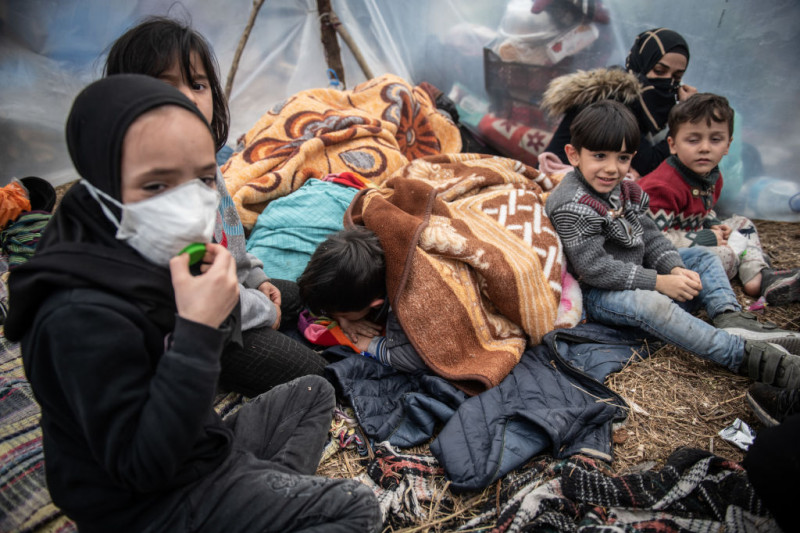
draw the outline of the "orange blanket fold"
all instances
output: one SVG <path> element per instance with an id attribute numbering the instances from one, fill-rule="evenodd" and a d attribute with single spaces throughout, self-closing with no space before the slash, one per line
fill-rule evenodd
<path id="1" fill-rule="evenodd" d="M 386 254 L 388 295 L 399 322 L 424 361 L 432 370 L 473 395 L 498 384 L 518 362 L 527 344 L 538 344 L 545 333 L 555 328 L 561 292 L 563 254 L 560 242 L 544 210 L 544 191 L 554 187 L 547 177 L 517 161 L 473 154 L 453 154 L 418 159 L 394 174 L 381 188 L 362 191 L 354 200 L 346 216 L 346 223 L 362 224 L 377 233 Z"/>
<path id="2" fill-rule="evenodd" d="M 245 228 L 252 229 L 259 214 L 268 202 L 296 190 L 309 178 L 322 178 L 329 174 L 349 172 L 378 184 L 410 161 L 419 157 L 461 151 L 460 132 L 448 117 L 439 112 L 427 91 L 411 85 L 394 75 L 385 75 L 360 84 L 350 91 L 330 89 L 313 89 L 298 93 L 264 114 L 245 136 L 245 149 L 234 154 L 222 168 L 226 183 Z"/>

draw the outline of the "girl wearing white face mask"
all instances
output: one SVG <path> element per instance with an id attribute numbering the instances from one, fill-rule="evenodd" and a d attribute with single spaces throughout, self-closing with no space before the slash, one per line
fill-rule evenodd
<path id="1" fill-rule="evenodd" d="M 67 125 L 68 147 L 75 166 L 87 184 L 70 189 L 49 224 L 33 258 L 13 271 L 9 277 L 10 310 L 4 327 L 7 339 L 20 340 L 25 371 L 42 410 L 42 427 L 48 487 L 54 503 L 76 522 L 80 531 L 251 531 L 278 530 L 373 531 L 380 526 L 380 513 L 373 493 L 357 481 L 313 478 L 326 441 L 335 401 L 332 386 L 319 376 L 307 376 L 279 386 L 249 402 L 223 422 L 213 408 L 223 348 L 237 336 L 238 285 L 235 262 L 225 247 L 209 242 L 217 195 L 213 187 L 214 147 L 209 127 L 196 107 L 176 90 L 150 77 L 120 74 L 93 83 L 76 98 Z M 188 255 L 179 251 L 187 241 L 207 242 L 200 272 L 190 273 Z"/>
<path id="2" fill-rule="evenodd" d="M 236 262 L 239 287 L 243 347 L 232 345 L 223 353 L 220 381 L 224 389 L 255 396 L 279 384 L 301 376 L 312 374 L 322 375 L 327 361 L 313 350 L 287 335 L 297 331 L 297 319 L 302 307 L 297 286 L 293 281 L 270 279 L 264 271 L 262 261 L 247 252 L 244 231 L 232 199 L 228 193 L 221 173 L 215 168 L 202 173 L 208 183 L 216 175 L 216 187 L 220 194 L 213 241 L 222 244 L 231 252 Z M 105 75 L 141 74 L 153 77 L 175 87 L 195 105 L 211 126 L 216 150 L 220 150 L 226 142 L 229 126 L 229 115 L 224 93 L 220 85 L 215 58 L 206 40 L 190 27 L 176 20 L 162 17 L 150 17 L 126 32 L 116 40 L 109 50 L 105 66 Z"/>

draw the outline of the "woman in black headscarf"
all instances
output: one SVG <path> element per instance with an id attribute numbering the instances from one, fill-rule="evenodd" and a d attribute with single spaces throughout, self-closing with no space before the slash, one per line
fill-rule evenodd
<path id="1" fill-rule="evenodd" d="M 643 138 L 638 152 L 632 162 L 632 169 L 642 176 L 652 171 L 670 154 L 664 131 L 669 111 L 678 101 L 682 101 L 698 91 L 695 87 L 680 84 L 690 59 L 688 45 L 680 34 L 665 28 L 656 28 L 639 33 L 626 59 L 626 71 L 618 68 L 602 68 L 561 76 L 551 81 L 544 95 L 541 108 L 552 116 L 565 114 L 545 151 L 555 153 L 563 162 L 567 163 L 564 146 L 570 142 L 569 128 L 576 114 L 589 104 L 602 99 L 614 99 L 626 104 L 637 118 Z"/>
<path id="2" fill-rule="evenodd" d="M 10 307 L 5 332 L 8 339 L 20 340 L 25 371 L 42 410 L 42 427 L 48 488 L 55 504 L 76 522 L 80 531 L 229 531 L 321 529 L 328 531 L 372 531 L 380 526 L 380 514 L 372 491 L 354 481 L 313 478 L 325 443 L 335 401 L 332 387 L 319 376 L 308 376 L 277 387 L 253 400 L 223 422 L 213 408 L 223 346 L 238 337 L 236 266 L 228 250 L 210 242 L 216 215 L 215 163 L 213 135 L 201 112 L 180 92 L 157 79 L 137 75 L 116 75 L 91 84 L 76 98 L 66 128 L 71 158 L 83 180 L 67 192 L 32 259 L 10 273 Z M 187 242 L 206 243 L 196 270 L 190 271 L 190 255 L 181 252 Z"/>

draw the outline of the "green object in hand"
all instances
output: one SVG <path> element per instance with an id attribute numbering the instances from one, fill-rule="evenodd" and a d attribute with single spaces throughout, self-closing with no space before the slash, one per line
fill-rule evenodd
<path id="1" fill-rule="evenodd" d="M 178 255 L 185 253 L 189 255 L 189 266 L 193 265 L 201 261 L 205 254 L 206 250 L 205 244 L 201 243 L 192 243 L 183 249 Z"/>

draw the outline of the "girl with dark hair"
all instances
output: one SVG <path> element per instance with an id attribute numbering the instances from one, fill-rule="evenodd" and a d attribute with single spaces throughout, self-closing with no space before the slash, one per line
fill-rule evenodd
<path id="1" fill-rule="evenodd" d="M 680 84 L 689 62 L 689 48 L 685 40 L 680 34 L 665 28 L 656 28 L 639 33 L 626 59 L 626 71 L 619 68 L 602 68 L 565 75 L 551 81 L 544 95 L 541 108 L 552 116 L 564 114 L 563 118 L 545 151 L 554 153 L 566 164 L 567 158 L 563 148 L 570 142 L 570 125 L 579 112 L 591 103 L 605 99 L 613 99 L 626 105 L 635 114 L 642 136 L 639 150 L 632 162 L 632 169 L 642 176 L 654 170 L 669 154 L 665 130 L 670 109 L 679 101 L 683 101 L 698 91 L 695 87 Z"/>
<path id="2" fill-rule="evenodd" d="M 229 127 L 229 112 L 226 99 L 219 81 L 217 62 L 209 44 L 203 36 L 175 20 L 163 17 L 150 17 L 129 30 L 114 42 L 107 56 L 104 71 L 105 76 L 127 73 L 137 73 L 161 79 L 173 85 L 199 107 L 211 126 L 217 152 L 223 147 L 227 139 Z"/>
<path id="3" fill-rule="evenodd" d="M 253 255 L 247 253 L 244 230 L 221 173 L 216 170 L 216 184 L 220 199 L 213 240 L 227 248 L 236 260 L 239 283 L 243 337 L 243 345 L 231 344 L 223 355 L 220 382 L 224 388 L 254 396 L 297 377 L 312 374 L 321 375 L 327 362 L 316 352 L 286 334 L 296 331 L 301 304 L 296 283 L 283 280 L 272 280 L 263 272 L 263 263 Z M 206 40 L 189 26 L 169 18 L 151 17 L 132 28 L 116 40 L 111 47 L 105 65 L 105 74 L 109 76 L 126 73 L 142 74 L 162 80 L 180 91 L 198 108 L 211 126 L 217 151 L 225 144 L 229 127 L 228 106 L 219 82 L 217 62 Z"/>
<path id="4" fill-rule="evenodd" d="M 14 270 L 8 280 L 11 306 L 5 325 L 6 338 L 20 342 L 25 372 L 41 408 L 47 484 L 53 502 L 69 516 L 83 533 L 117 531 L 219 532 L 270 531 L 376 531 L 380 526 L 380 512 L 373 493 L 357 481 L 314 477 L 325 444 L 335 404 L 334 388 L 320 376 L 306 376 L 278 386 L 247 403 L 223 421 L 213 407 L 223 347 L 239 334 L 236 264 L 222 245 L 210 243 L 216 210 L 214 141 L 201 110 L 176 90 L 145 75 L 117 75 L 92 83 L 75 100 L 67 124 L 67 143 L 73 163 L 83 179 L 66 193 L 32 259 Z M 190 270 L 190 256 L 182 251 L 187 242 L 205 244 L 195 271 Z"/>

